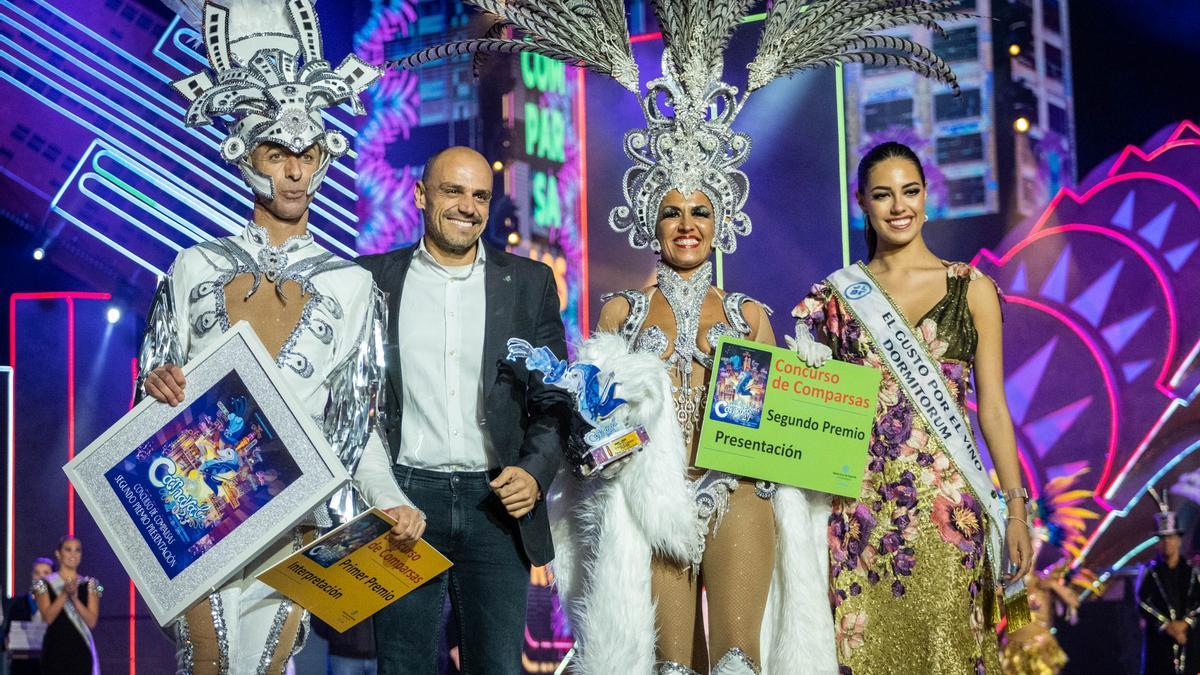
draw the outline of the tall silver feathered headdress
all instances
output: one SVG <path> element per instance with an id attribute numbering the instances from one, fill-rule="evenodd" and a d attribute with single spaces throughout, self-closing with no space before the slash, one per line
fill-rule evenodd
<path id="1" fill-rule="evenodd" d="M 714 203 L 716 228 L 714 247 L 729 254 L 736 249 L 738 235 L 749 235 L 752 221 L 744 211 L 750 181 L 740 169 L 752 146 L 748 135 L 731 129 L 749 94 L 781 76 L 835 63 L 862 63 L 905 68 L 958 89 L 954 72 L 931 50 L 908 39 L 876 33 L 903 25 L 918 24 L 943 34 L 938 22 L 967 17 L 954 9 L 958 0 L 777 0 L 769 9 L 754 59 L 749 65 L 748 91 L 740 96 L 737 88 L 722 81 L 725 48 L 752 0 L 652 0 L 663 36 L 662 76 L 649 82 L 640 102 L 648 125 L 625 133 L 624 150 L 634 164 L 624 175 L 625 204 L 613 208 L 608 221 L 617 232 L 627 232 L 633 248 L 657 247 L 656 233 L 658 206 L 669 191 L 702 192 Z M 635 93 L 639 93 L 622 0 L 463 0 L 500 19 L 483 38 L 434 46 L 390 64 L 408 68 L 453 55 L 534 52 L 610 76 Z M 517 34 L 503 37 L 509 27 Z"/>
<path id="2" fill-rule="evenodd" d="M 298 153 L 317 142 L 323 148 L 322 163 L 307 187 L 312 195 L 323 179 L 331 161 L 349 151 L 349 143 L 339 131 L 326 131 L 321 110 L 348 101 L 357 115 L 366 112 L 357 95 L 381 76 L 382 71 L 351 54 L 335 69 L 325 60 L 314 0 L 224 0 L 227 5 L 204 1 L 201 31 L 212 73 L 205 69 L 171 83 L 174 88 L 190 101 L 185 124 L 194 127 L 213 123 L 213 117 L 232 115 L 228 136 L 220 145 L 222 158 L 238 166 L 245 180 L 257 192 L 270 200 L 275 189 L 270 178 L 254 170 L 248 157 L 260 143 L 273 142 Z M 167 0 L 183 17 L 200 16 L 200 0 Z"/>

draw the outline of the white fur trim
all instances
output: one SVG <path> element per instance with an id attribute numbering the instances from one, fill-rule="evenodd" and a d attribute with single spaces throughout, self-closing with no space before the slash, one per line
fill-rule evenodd
<path id="1" fill-rule="evenodd" d="M 650 561 L 652 549 L 686 564 L 703 537 L 698 530 L 693 489 L 686 479 L 686 448 L 671 405 L 671 384 L 664 363 L 653 355 L 630 353 L 622 337 L 600 332 L 583 344 L 578 357 L 614 374 L 619 396 L 627 400 L 624 423 L 645 425 L 651 442 L 612 478 L 580 482 L 567 469 L 560 472 L 550 496 L 550 515 L 557 558 L 553 566 L 578 647 L 572 668 L 581 675 L 598 675 L 652 673 L 655 659 L 655 612 L 650 593 Z M 777 561 L 762 632 L 763 673 L 829 674 L 837 672 L 832 617 L 828 599 L 826 524 L 830 510 L 827 496 L 781 486 L 773 499 L 777 524 Z"/>
<path id="2" fill-rule="evenodd" d="M 781 673 L 832 674 L 837 672 L 835 636 L 828 590 L 828 549 L 827 528 L 831 507 L 830 497 L 826 494 L 780 485 L 773 499 L 777 535 L 776 564 L 761 633 L 762 673 Z"/>

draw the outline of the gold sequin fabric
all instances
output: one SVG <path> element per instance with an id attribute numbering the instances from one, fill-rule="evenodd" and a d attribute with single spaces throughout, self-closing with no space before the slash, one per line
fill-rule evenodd
<path id="1" fill-rule="evenodd" d="M 940 440 L 933 434 L 881 360 L 873 340 L 825 283 L 819 283 L 792 313 L 832 350 L 836 359 L 879 369 L 883 375 L 863 485 L 858 499 L 835 498 L 829 525 L 831 592 L 841 675 L 1000 673 L 999 647 L 992 620 L 996 597 L 986 553 L 986 520 L 982 506 Z M 939 362 L 959 406 L 964 408 L 969 372 L 978 338 L 967 304 L 967 287 L 980 273 L 966 264 L 947 265 L 947 294 L 914 325 L 918 336 L 934 360 Z"/>
<path id="2" fill-rule="evenodd" d="M 1003 673 L 1007 675 L 1057 675 L 1066 665 L 1068 658 L 1054 636 L 1044 626 L 1031 624 L 1022 629 L 1019 634 L 1011 636 L 1002 653 Z"/>
<path id="3" fill-rule="evenodd" d="M 1004 675 L 1057 675 L 1066 665 L 1068 657 L 1057 641 L 1052 631 L 1054 624 L 1054 601 L 1049 587 L 1060 582 L 1051 578 L 1042 578 L 1037 572 L 1030 572 L 1025 579 L 1031 618 L 1029 623 L 1007 634 L 1007 640 L 1000 654 Z"/>

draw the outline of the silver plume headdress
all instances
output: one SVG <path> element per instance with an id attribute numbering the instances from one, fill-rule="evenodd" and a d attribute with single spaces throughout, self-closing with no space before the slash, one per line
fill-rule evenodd
<path id="1" fill-rule="evenodd" d="M 750 183 L 741 169 L 752 144 L 747 133 L 733 131 L 732 124 L 751 93 L 779 77 L 826 65 L 853 63 L 900 67 L 944 83 L 958 91 L 955 75 L 947 64 L 930 49 L 908 39 L 878 33 L 901 25 L 918 24 L 944 35 L 939 23 L 969 16 L 955 10 L 958 0 L 778 0 L 770 7 L 749 72 L 747 91 L 740 96 L 737 88 L 723 81 L 724 53 L 733 32 L 754 0 L 652 0 L 664 40 L 661 77 L 648 82 L 646 94 L 640 94 L 622 0 L 463 0 L 500 19 L 483 38 L 434 46 L 387 65 L 409 68 L 453 55 L 532 52 L 609 75 L 640 97 L 647 126 L 626 132 L 623 149 L 634 164 L 624 175 L 625 204 L 613 208 L 608 221 L 617 232 L 627 232 L 632 247 L 655 246 L 658 207 L 669 191 L 702 192 L 714 203 L 716 228 L 714 247 L 729 254 L 736 249 L 737 237 L 749 234 L 752 222 L 744 210 Z"/>
<path id="2" fill-rule="evenodd" d="M 260 143 L 273 142 L 298 153 L 317 142 L 323 149 L 321 164 L 308 185 L 308 194 L 315 193 L 332 160 L 349 152 L 349 142 L 339 131 L 326 131 L 321 110 L 348 101 L 357 115 L 366 112 L 357 95 L 381 76 L 382 71 L 351 53 L 336 69 L 323 57 L 323 46 L 313 0 L 223 0 L 226 4 L 200 0 L 165 0 L 185 19 L 203 18 L 199 27 L 212 73 L 207 68 L 171 83 L 190 102 L 185 120 L 190 127 L 212 124 L 215 117 L 230 115 L 229 135 L 220 146 L 222 158 L 237 165 L 247 183 L 259 194 L 272 199 L 274 187 L 270 178 L 253 169 L 248 156 Z"/>

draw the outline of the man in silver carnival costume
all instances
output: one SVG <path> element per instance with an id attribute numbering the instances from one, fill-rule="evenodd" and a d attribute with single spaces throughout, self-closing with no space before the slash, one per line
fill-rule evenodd
<path id="1" fill-rule="evenodd" d="M 902 67 L 957 88 L 952 70 L 929 49 L 906 39 L 877 33 L 900 25 L 920 24 L 940 33 L 939 21 L 956 19 L 955 2 L 914 0 L 778 0 L 770 6 L 744 95 L 722 80 L 725 45 L 751 3 L 745 0 L 653 0 L 665 44 L 661 75 L 640 94 L 638 70 L 631 53 L 623 3 L 619 0 L 465 0 L 500 19 L 484 38 L 434 46 L 398 62 L 404 68 L 459 54 L 534 52 L 608 75 L 639 96 L 647 126 L 626 132 L 623 146 L 633 165 L 624 176 L 625 203 L 611 211 L 610 226 L 628 234 L 631 246 L 661 253 L 655 287 L 618 292 L 602 311 L 599 332 L 581 347 L 577 363 L 595 367 L 625 403 L 610 414 L 618 429 L 644 429 L 649 439 L 641 451 L 582 480 L 560 476 L 551 497 L 557 580 L 577 642 L 572 668 L 575 673 L 836 673 L 835 638 L 829 603 L 826 525 L 830 510 L 828 495 L 695 468 L 695 442 L 715 342 L 723 335 L 773 342 L 765 308 L 741 294 L 711 287 L 710 249 L 733 253 L 737 237 L 749 234 L 748 178 L 739 168 L 750 152 L 750 135 L 730 129 L 749 94 L 781 76 L 823 65 L 855 63 Z M 806 361 L 817 365 L 829 357 L 828 350 L 802 335 L 787 342 Z M 702 586 L 708 589 L 707 637 L 700 609 Z"/>
<path id="2" fill-rule="evenodd" d="M 349 150 L 342 134 L 325 130 L 321 110 L 348 101 L 360 114 L 363 110 L 357 95 L 380 76 L 379 71 L 351 54 L 336 69 L 323 59 L 321 38 L 312 0 L 230 0 L 229 7 L 194 0 L 170 3 L 184 16 L 203 17 L 202 33 L 211 67 L 172 84 L 190 102 L 185 121 L 190 126 L 210 124 L 215 116 L 230 115 L 229 135 L 220 146 L 222 158 L 236 165 L 255 195 L 252 219 L 238 235 L 200 243 L 181 252 L 157 290 L 141 351 L 139 386 L 145 394 L 174 406 L 185 400 L 185 382 L 180 366 L 214 342 L 237 321 L 248 321 L 275 360 L 281 379 L 320 426 L 368 504 L 384 507 L 399 520 L 391 535 L 401 545 L 419 539 L 425 523 L 391 478 L 388 456 L 373 420 L 382 373 L 382 300 L 368 272 L 320 247 L 307 231 L 308 207 L 331 162 Z M 304 530 L 281 540 L 175 622 L 179 673 L 282 673 L 307 634 L 307 613 L 258 580 L 255 576 L 292 552 Z M 353 510 L 354 496 L 345 490 L 330 505 L 343 514 Z M 312 526 L 330 526 L 329 512 L 323 507 L 314 512 Z"/>

